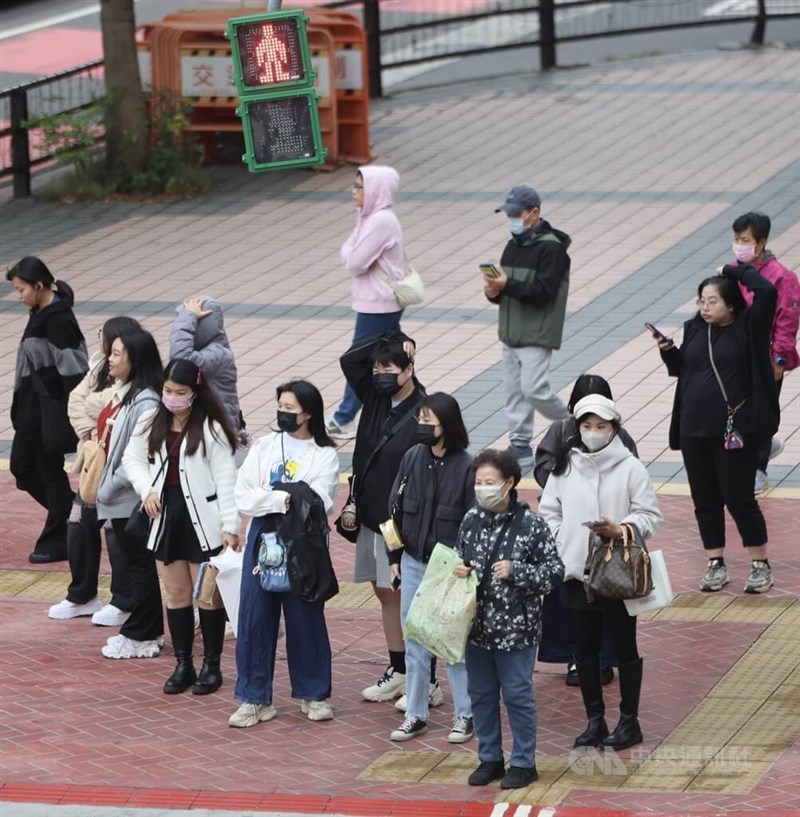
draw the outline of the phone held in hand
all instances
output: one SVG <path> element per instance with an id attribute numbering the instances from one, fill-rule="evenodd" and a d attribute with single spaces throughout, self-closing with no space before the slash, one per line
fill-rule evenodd
<path id="1" fill-rule="evenodd" d="M 482 263 L 478 265 L 482 274 L 486 277 L 492 279 L 496 279 L 500 277 L 501 273 L 495 265 L 491 263 Z"/>
<path id="2" fill-rule="evenodd" d="M 672 339 L 666 336 L 651 323 L 644 323 L 645 328 L 655 337 L 661 341 L 666 342 L 672 344 Z"/>
<path id="3" fill-rule="evenodd" d="M 391 588 L 395 591 L 399 590 L 401 583 L 401 576 L 396 576 L 391 581 Z"/>
<path id="4" fill-rule="evenodd" d="M 601 526 L 601 525 L 605 524 L 603 520 L 597 520 L 593 521 L 586 521 L 581 524 L 586 527 L 591 529 L 597 526 Z"/>

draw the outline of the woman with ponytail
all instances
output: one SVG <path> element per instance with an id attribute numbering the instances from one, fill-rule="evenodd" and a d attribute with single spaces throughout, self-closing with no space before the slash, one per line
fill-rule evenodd
<path id="1" fill-rule="evenodd" d="M 33 256 L 23 258 L 6 273 L 6 280 L 12 283 L 19 299 L 31 312 L 18 349 L 11 415 L 14 434 L 9 466 L 19 489 L 25 491 L 47 510 L 47 519 L 28 560 L 34 564 L 67 560 L 67 525 L 74 496 L 64 469 L 64 455 L 74 450 L 78 439 L 68 430 L 67 403 L 70 392 L 79 384 L 89 367 L 87 347 L 73 311 L 74 293 L 64 282 L 57 281 L 42 260 Z M 70 433 L 53 436 L 55 427 L 66 429 Z M 63 423 L 57 422 L 63 414 Z"/>

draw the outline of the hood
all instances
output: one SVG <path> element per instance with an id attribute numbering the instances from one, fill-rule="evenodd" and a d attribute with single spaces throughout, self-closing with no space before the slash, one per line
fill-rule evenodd
<path id="1" fill-rule="evenodd" d="M 624 460 L 634 455 L 625 447 L 618 433 L 607 446 L 601 450 L 593 453 L 589 453 L 577 448 L 570 449 L 570 464 L 583 474 L 604 473 L 611 470 Z"/>
<path id="2" fill-rule="evenodd" d="M 53 316 L 59 313 L 67 312 L 71 310 L 73 305 L 71 300 L 65 297 L 61 297 L 47 306 L 39 309 L 29 309 L 29 325 L 33 327 L 41 327 Z"/>
<path id="3" fill-rule="evenodd" d="M 362 175 L 364 187 L 364 203 L 360 213 L 362 218 L 367 217 L 380 210 L 392 207 L 395 195 L 399 187 L 399 175 L 395 169 L 389 166 L 373 165 L 359 166 L 359 171 Z"/>
<path id="4" fill-rule="evenodd" d="M 196 350 L 203 349 L 212 343 L 219 343 L 229 348 L 229 342 L 224 329 L 224 317 L 220 304 L 211 296 L 203 295 L 203 309 L 211 310 L 211 314 L 198 320 L 194 338 L 194 345 Z M 179 313 L 186 309 L 181 305 L 175 311 Z"/>
<path id="5" fill-rule="evenodd" d="M 550 234 L 556 237 L 566 251 L 571 244 L 571 237 L 566 233 L 553 227 L 545 220 L 540 220 L 539 224 L 534 228 L 530 234 L 523 234 L 523 239 L 518 243 L 522 246 L 528 246 L 539 240 L 546 234 Z"/>

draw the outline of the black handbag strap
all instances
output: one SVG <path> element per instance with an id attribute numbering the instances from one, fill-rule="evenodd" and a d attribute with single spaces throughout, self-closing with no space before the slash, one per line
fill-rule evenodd
<path id="1" fill-rule="evenodd" d="M 158 481 L 164 469 L 167 465 L 172 454 L 181 443 L 183 440 L 185 435 L 185 431 L 181 431 L 178 437 L 169 449 L 165 458 L 163 459 L 155 477 L 152 481 L 149 489 L 152 490 L 155 485 Z"/>
<path id="2" fill-rule="evenodd" d="M 514 535 L 518 532 L 519 524 L 516 518 L 518 514 L 512 513 L 503 523 L 499 530 L 493 547 L 488 559 L 484 565 L 478 587 L 478 594 L 484 593 L 491 576 L 491 565 L 499 558 L 503 542 L 504 536 L 507 530 L 509 531 L 509 541 L 513 541 L 511 534 L 512 525 L 517 522 L 513 530 Z M 474 546 L 470 558 L 470 563 L 475 555 Z"/>

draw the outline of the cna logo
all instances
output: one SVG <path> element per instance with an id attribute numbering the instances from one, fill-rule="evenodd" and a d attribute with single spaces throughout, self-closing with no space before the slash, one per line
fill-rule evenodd
<path id="1" fill-rule="evenodd" d="M 624 763 L 614 751 L 601 751 L 594 747 L 586 747 L 573 750 L 569 756 L 569 769 L 577 775 L 590 776 L 595 774 L 624 777 L 628 775 L 628 771 Z"/>

